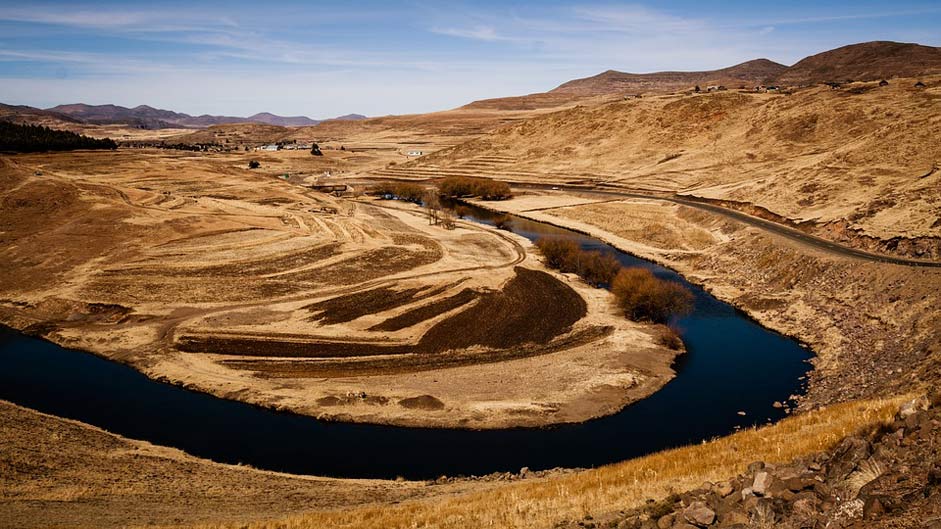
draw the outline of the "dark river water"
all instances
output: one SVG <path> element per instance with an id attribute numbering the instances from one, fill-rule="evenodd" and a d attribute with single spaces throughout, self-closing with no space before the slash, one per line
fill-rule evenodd
<path id="1" fill-rule="evenodd" d="M 591 237 L 511 216 L 509 229 L 532 240 L 545 235 L 575 238 L 583 247 L 612 253 L 626 266 L 643 266 L 664 279 L 684 283 L 695 295 L 694 312 L 673 322 L 689 351 L 674 366 L 679 375 L 661 390 L 613 415 L 575 425 L 483 431 L 411 428 L 333 423 L 264 409 L 203 394 L 151 380 L 131 368 L 85 353 L 68 349 L 0 327 L 0 398 L 40 411 L 89 423 L 127 437 L 178 448 L 191 454 L 226 463 L 243 463 L 265 469 L 323 476 L 427 479 L 445 475 L 480 475 L 498 471 L 516 471 L 525 466 L 534 470 L 558 467 L 592 467 L 727 434 L 740 427 L 777 420 L 785 414 L 771 405 L 803 390 L 800 378 L 809 370 L 809 352 L 790 339 L 766 329 L 669 270 L 618 251 Z M 474 207 L 474 220 L 491 224 L 495 216 Z"/>

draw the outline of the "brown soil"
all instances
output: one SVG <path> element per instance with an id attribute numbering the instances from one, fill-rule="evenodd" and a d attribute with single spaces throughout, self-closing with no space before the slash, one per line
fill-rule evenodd
<path id="1" fill-rule="evenodd" d="M 431 289 L 419 287 L 402 290 L 395 290 L 383 287 L 338 297 L 308 305 L 303 307 L 315 314 L 309 319 L 327 324 L 332 324 L 348 322 L 369 314 L 383 312 L 439 294 L 448 287 L 444 286 Z"/>
<path id="2" fill-rule="evenodd" d="M 386 320 L 379 324 L 372 326 L 369 330 L 380 331 L 396 331 L 407 328 L 465 305 L 479 298 L 479 294 L 471 289 L 463 289 L 458 294 L 429 303 Z"/>

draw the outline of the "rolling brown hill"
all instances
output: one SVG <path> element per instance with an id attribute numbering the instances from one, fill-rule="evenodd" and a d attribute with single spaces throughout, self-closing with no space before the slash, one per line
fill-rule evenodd
<path id="1" fill-rule="evenodd" d="M 65 114 L 40 109 L 23 105 L 8 105 L 0 103 L 0 121 L 6 121 L 21 124 L 26 124 L 41 125 L 53 128 L 62 128 L 68 125 L 81 123 L 80 121 Z"/>
<path id="2" fill-rule="evenodd" d="M 762 58 L 718 70 L 694 72 L 661 72 L 642 74 L 627 73 L 610 70 L 591 77 L 569 81 L 550 91 L 550 93 L 586 96 L 633 92 L 639 93 L 676 91 L 691 88 L 696 85 L 727 85 L 729 88 L 743 86 L 750 88 L 756 85 L 769 82 L 786 70 L 787 66 Z"/>
<path id="3" fill-rule="evenodd" d="M 450 174 L 476 175 L 535 182 L 592 182 L 651 191 L 674 192 L 754 204 L 795 221 L 812 221 L 833 230 L 856 230 L 875 237 L 941 237 L 941 169 L 941 76 L 923 78 L 928 88 L 913 89 L 914 79 L 899 79 L 882 88 L 875 82 L 854 84 L 841 91 L 817 86 L 788 95 L 724 92 L 707 94 L 648 97 L 560 111 L 501 128 L 479 139 L 385 170 L 384 176 L 438 176 Z"/>
<path id="4" fill-rule="evenodd" d="M 941 74 L 941 48 L 915 44 L 884 41 L 873 41 L 864 43 L 849 45 L 810 56 L 800 61 L 777 76 L 776 82 L 783 85 L 807 85 L 831 81 L 842 82 L 849 80 L 868 81 L 901 77 L 915 77 L 934 74 Z"/>
<path id="5" fill-rule="evenodd" d="M 587 98 L 627 94 L 664 93 L 690 89 L 699 84 L 704 90 L 708 85 L 724 85 L 730 88 L 751 87 L 769 82 L 786 70 L 787 66 L 765 59 L 757 59 L 722 69 L 709 71 L 687 72 L 674 71 L 639 74 L 610 70 L 594 76 L 569 81 L 548 92 L 531 94 L 523 96 L 490 99 L 473 102 L 462 108 L 475 109 L 538 109 L 556 107 L 583 101 Z"/>

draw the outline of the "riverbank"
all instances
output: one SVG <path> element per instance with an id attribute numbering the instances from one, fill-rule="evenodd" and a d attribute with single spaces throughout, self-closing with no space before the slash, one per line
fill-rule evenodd
<path id="1" fill-rule="evenodd" d="M 807 394 L 799 399 L 802 410 L 845 400 L 900 393 L 941 380 L 941 338 L 933 331 L 941 326 L 941 271 L 859 261 L 808 248 L 791 240 L 680 205 L 644 199 L 604 200 L 557 191 L 529 193 L 507 202 L 474 202 L 480 206 L 588 234 L 621 250 L 661 264 L 675 270 L 724 301 L 732 304 L 765 326 L 798 339 L 816 352 Z"/>
<path id="2" fill-rule="evenodd" d="M 2 226 L 7 243 L 0 251 L 8 267 L 0 282 L 0 322 L 72 349 L 84 350 L 130 366 L 153 378 L 220 397 L 332 421 L 424 427 L 495 429 L 576 423 L 611 414 L 655 392 L 674 376 L 671 364 L 681 351 L 661 344 L 662 328 L 626 321 L 611 305 L 608 293 L 542 267 L 525 238 L 463 221 L 453 231 L 429 224 L 419 207 L 385 201 L 340 199 L 232 165 L 239 157 L 227 155 L 120 152 L 14 156 L 0 160 L 0 195 L 6 208 Z"/>

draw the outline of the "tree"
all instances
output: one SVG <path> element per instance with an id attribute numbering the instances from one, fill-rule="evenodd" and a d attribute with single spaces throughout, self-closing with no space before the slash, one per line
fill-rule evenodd
<path id="1" fill-rule="evenodd" d="M 612 289 L 618 306 L 623 310 L 626 317 L 636 321 L 650 321 L 656 323 L 666 323 L 670 317 L 686 314 L 692 309 L 694 299 L 692 293 L 678 283 L 663 280 L 656 277 L 648 270 L 641 268 L 634 267 L 622 269 L 613 280 Z"/>
<path id="2" fill-rule="evenodd" d="M 455 215 L 453 210 L 446 208 L 442 208 L 440 215 L 440 225 L 446 229 L 451 230 L 456 227 Z"/>
<path id="3" fill-rule="evenodd" d="M 310 153 L 315 156 L 323 156 L 323 154 L 319 147 L 319 145 L 313 142 L 312 147 Z"/>
<path id="4" fill-rule="evenodd" d="M 109 138 L 97 139 L 67 131 L 62 131 L 36 125 L 22 125 L 0 121 L 0 151 L 17 152 L 66 151 L 80 149 L 108 149 L 113 150 L 117 148 L 116 142 Z"/>
<path id="5" fill-rule="evenodd" d="M 248 164 L 248 168 L 251 169 L 256 169 L 260 167 L 260 163 L 256 160 L 250 160 Z"/>
<path id="6" fill-rule="evenodd" d="M 439 196 L 434 190 L 427 190 L 423 192 L 422 200 L 423 204 L 426 209 L 429 222 L 432 225 L 437 225 L 441 219 L 441 204 Z"/>

